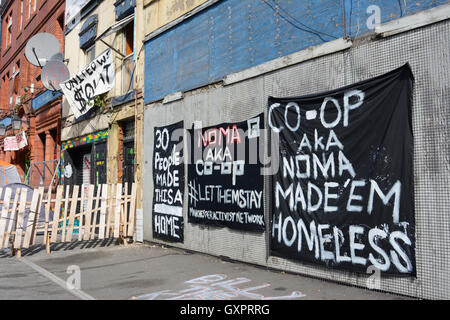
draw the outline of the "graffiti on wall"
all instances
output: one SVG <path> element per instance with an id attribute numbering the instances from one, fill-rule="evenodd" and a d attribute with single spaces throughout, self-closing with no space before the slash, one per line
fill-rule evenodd
<path id="1" fill-rule="evenodd" d="M 413 189 L 411 102 L 413 76 L 408 64 L 385 75 L 337 90 L 311 96 L 287 98 L 269 98 L 268 123 L 271 130 L 279 135 L 279 168 L 273 177 L 272 192 L 273 199 L 270 233 L 272 255 L 354 271 L 363 272 L 372 265 L 387 274 L 415 274 L 415 227 Z"/>
<path id="2" fill-rule="evenodd" d="M 89 134 L 85 136 L 67 140 L 61 143 L 61 150 L 64 150 L 80 146 L 86 144 L 92 143 L 101 140 L 106 139 L 108 136 L 108 130 L 103 130 L 95 133 Z"/>
<path id="3" fill-rule="evenodd" d="M 188 190 L 189 194 L 188 209 L 188 221 L 194 223 L 208 224 L 217 226 L 250 231 L 261 232 L 265 230 L 263 207 L 263 178 L 260 173 L 261 165 L 258 156 L 262 148 L 263 113 L 251 119 L 237 123 L 225 123 L 215 126 L 205 128 L 188 130 L 191 136 L 190 157 L 188 168 Z"/>
<path id="4" fill-rule="evenodd" d="M 108 135 L 108 130 L 103 130 L 95 133 L 92 133 L 85 136 L 67 140 L 61 143 L 61 149 L 60 154 L 61 160 L 61 164 L 64 164 L 64 150 L 73 148 L 98 141 L 105 139 L 107 139 Z M 63 182 L 64 176 L 67 174 L 66 178 L 70 178 L 72 175 L 73 168 L 70 166 L 69 172 L 66 173 L 66 168 L 63 167 L 61 170 L 62 174 L 58 173 L 61 185 Z"/>
<path id="5" fill-rule="evenodd" d="M 185 172 L 184 168 L 183 147 L 184 122 L 182 121 L 174 124 L 162 127 L 155 127 L 154 132 L 154 147 L 153 170 L 154 191 L 153 202 L 153 237 L 169 241 L 182 242 L 184 238 L 183 233 L 184 228 L 183 213 L 184 185 L 184 176 Z"/>

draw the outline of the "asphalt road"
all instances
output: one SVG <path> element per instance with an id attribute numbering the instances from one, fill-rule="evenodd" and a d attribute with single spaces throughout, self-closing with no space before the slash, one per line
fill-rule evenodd
<path id="1" fill-rule="evenodd" d="M 18 299 L 61 300 L 73 299 L 98 300 L 121 299 L 159 300 L 178 299 L 201 300 L 262 300 L 271 299 L 294 300 L 324 300 L 345 299 L 382 300 L 407 299 L 404 297 L 382 293 L 282 272 L 270 270 L 237 262 L 225 261 L 208 255 L 148 244 L 132 244 L 125 247 L 97 241 L 55 246 L 49 256 L 41 246 L 23 252 L 23 256 L 20 260 L 10 256 L 9 250 L 0 251 L 0 300 Z"/>

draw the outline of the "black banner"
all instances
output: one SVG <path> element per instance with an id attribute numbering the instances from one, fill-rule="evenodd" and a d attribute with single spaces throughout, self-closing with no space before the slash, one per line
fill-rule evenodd
<path id="1" fill-rule="evenodd" d="M 271 230 L 271 251 L 273 255 L 354 271 L 363 272 L 376 268 L 387 274 L 415 274 L 415 228 L 413 186 L 413 143 L 411 111 L 413 76 L 408 64 L 385 75 L 322 94 L 288 98 L 268 98 L 268 123 L 272 131 L 279 134 L 279 168 L 273 176 Z"/>
<path id="2" fill-rule="evenodd" d="M 184 242 L 183 202 L 184 196 L 184 183 L 183 136 L 184 123 L 182 121 L 171 125 L 162 127 L 155 127 L 154 132 L 154 146 L 153 169 L 154 192 L 153 205 L 153 237 L 167 241 L 178 242 Z"/>
<path id="3" fill-rule="evenodd" d="M 260 150 L 262 153 L 263 113 L 254 118 L 238 123 L 226 123 L 206 128 L 189 130 L 191 137 L 190 160 L 188 168 L 188 187 L 189 195 L 188 222 L 199 223 L 250 231 L 263 232 L 265 228 L 263 205 L 263 177 L 261 173 Z"/>

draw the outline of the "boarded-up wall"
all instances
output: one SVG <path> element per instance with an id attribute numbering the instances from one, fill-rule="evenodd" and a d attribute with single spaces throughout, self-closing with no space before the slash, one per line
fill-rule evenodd
<path id="1" fill-rule="evenodd" d="M 194 121 L 201 121 L 204 127 L 224 122 L 241 121 L 267 110 L 267 96 L 299 96 L 334 89 L 388 72 L 408 62 L 411 66 L 415 79 L 413 106 L 414 160 L 417 278 L 397 277 L 381 277 L 381 290 L 418 297 L 450 299 L 449 243 L 450 239 L 450 163 L 449 154 L 450 92 L 447 87 L 450 82 L 450 20 L 388 38 L 356 44 L 348 50 L 309 61 L 231 85 L 200 89 L 194 92 L 186 93 L 183 99 L 167 104 L 157 103 L 146 105 L 144 113 L 144 166 L 143 175 L 144 239 L 152 242 L 152 207 L 153 185 L 152 169 L 154 126 L 162 126 L 184 120 L 186 128 L 190 128 Z M 184 219 L 184 244 L 173 244 L 179 247 L 275 268 L 346 283 L 352 285 L 366 287 L 367 276 L 297 263 L 270 256 L 268 248 L 270 193 L 267 177 L 265 183 L 265 216 L 267 228 L 264 234 L 254 234 L 187 223 L 187 197 L 185 192 Z"/>

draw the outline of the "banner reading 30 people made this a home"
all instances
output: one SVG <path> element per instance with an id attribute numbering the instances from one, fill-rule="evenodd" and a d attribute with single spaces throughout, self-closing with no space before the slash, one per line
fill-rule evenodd
<path id="1" fill-rule="evenodd" d="M 406 274 L 415 275 L 415 227 L 413 185 L 413 143 L 411 110 L 413 77 L 408 64 L 384 75 L 333 91 L 307 96 L 287 98 L 268 98 L 268 128 L 279 137 L 279 167 L 273 178 L 271 223 L 270 228 L 271 250 L 272 255 L 325 266 L 366 273 L 371 266 L 389 274 Z"/>
<path id="2" fill-rule="evenodd" d="M 153 170 L 154 193 L 153 200 L 153 216 L 152 220 L 153 232 L 153 237 L 172 242 L 184 242 L 184 228 L 183 209 L 185 180 L 184 176 L 185 172 L 184 167 L 183 152 L 184 122 L 183 121 L 167 126 L 154 128 L 154 147 Z"/>
<path id="3" fill-rule="evenodd" d="M 191 137 L 190 158 L 188 169 L 188 222 L 197 223 L 255 232 L 263 232 L 265 228 L 263 205 L 263 178 L 261 171 L 260 153 L 262 152 L 262 144 L 264 119 L 262 114 L 245 121 L 232 123 L 225 123 L 205 128 L 188 130 Z"/>

